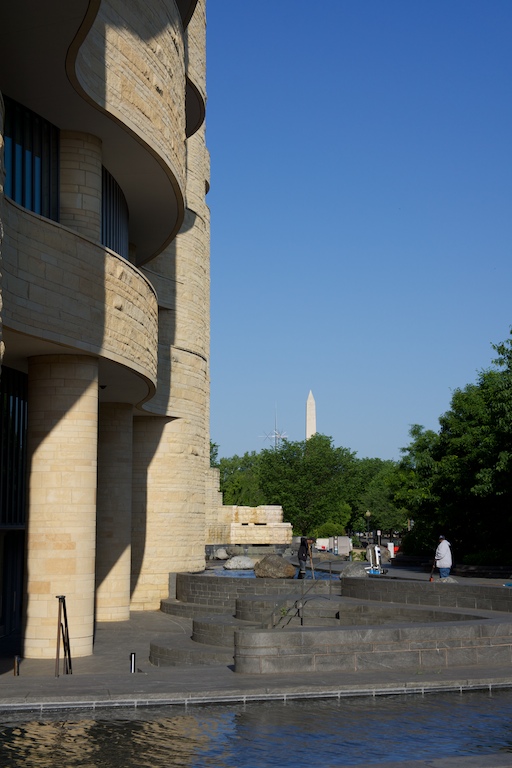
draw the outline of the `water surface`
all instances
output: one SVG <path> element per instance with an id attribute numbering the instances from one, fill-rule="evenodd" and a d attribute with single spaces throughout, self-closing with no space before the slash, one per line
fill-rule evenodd
<path id="1" fill-rule="evenodd" d="M 325 768 L 417 759 L 512 752 L 512 691 L 430 694 L 426 696 L 381 696 L 376 698 L 326 699 L 253 703 L 245 705 L 218 705 L 98 711 L 93 715 L 69 712 L 23 720 L 15 716 L 0 715 L 0 766 L 32 768 L 162 768 L 184 766 L 191 768 L 255 768 L 262 766 L 285 768 L 307 765 L 320 765 Z"/>

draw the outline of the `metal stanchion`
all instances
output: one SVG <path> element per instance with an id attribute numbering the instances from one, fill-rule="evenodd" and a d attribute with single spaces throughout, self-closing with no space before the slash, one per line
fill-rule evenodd
<path id="1" fill-rule="evenodd" d="M 136 655 L 133 651 L 131 654 L 130 652 L 130 673 L 132 673 L 132 674 L 136 672 Z"/>
<path id="2" fill-rule="evenodd" d="M 56 649 L 55 677 L 59 677 L 60 653 L 61 636 L 62 634 L 63 656 L 63 665 L 65 674 L 72 674 L 72 665 L 68 622 L 66 604 L 64 595 L 59 595 L 55 597 L 59 600 L 58 615 L 57 638 Z"/>
<path id="3" fill-rule="evenodd" d="M 64 596 L 59 595 L 55 597 L 59 600 L 58 611 L 57 633 L 56 650 L 55 673 L 55 678 L 59 677 L 60 655 L 61 626 L 62 614 L 62 603 Z"/>
<path id="4" fill-rule="evenodd" d="M 14 658 L 14 676 L 19 676 L 19 666 L 21 659 L 22 658 L 18 655 L 17 654 Z"/>

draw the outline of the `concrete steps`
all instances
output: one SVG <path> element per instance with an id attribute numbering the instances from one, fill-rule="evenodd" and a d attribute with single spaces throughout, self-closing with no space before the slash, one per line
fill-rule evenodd
<path id="1" fill-rule="evenodd" d="M 180 580 L 176 591 L 180 599 L 170 598 L 161 601 L 161 611 L 169 616 L 192 619 L 192 635 L 161 635 L 150 643 L 150 662 L 157 666 L 204 665 L 232 665 L 234 661 L 234 637 L 236 631 L 256 629 L 274 625 L 281 619 L 279 625 L 282 629 L 301 624 L 296 605 L 299 600 L 304 601 L 310 623 L 331 625 L 336 623 L 339 615 L 339 582 L 337 586 L 338 598 L 330 594 L 332 586 L 323 581 L 302 583 L 291 580 L 250 580 L 207 577 L 179 574 Z M 258 587 L 258 594 L 254 594 L 254 587 Z"/>
<path id="2" fill-rule="evenodd" d="M 198 643 L 187 637 L 175 635 L 171 636 L 161 636 L 150 642 L 149 661 L 155 666 L 175 666 L 198 665 L 208 666 L 219 665 L 230 666 L 234 661 L 234 649 Z"/>
<path id="3" fill-rule="evenodd" d="M 214 615 L 201 617 L 193 620 L 191 638 L 184 635 L 163 635 L 150 642 L 150 662 L 156 666 L 207 665 L 231 665 L 234 661 L 234 632 L 241 629 L 259 627 L 257 623 L 240 621 L 231 616 Z"/>
<path id="4" fill-rule="evenodd" d="M 233 617 L 221 616 L 216 616 L 212 617 L 206 617 L 193 620 L 192 640 L 201 644 L 234 648 L 234 632 L 243 629 L 259 628 L 262 626 L 258 622 L 242 621 L 238 620 Z"/>
<path id="5" fill-rule="evenodd" d="M 346 607 L 339 596 L 325 596 L 312 594 L 281 596 L 277 599 L 271 596 L 249 596 L 237 599 L 235 618 L 247 621 L 252 620 L 259 623 L 260 627 L 289 626 L 296 623 L 300 624 L 300 614 L 303 618 L 303 622 L 316 625 L 325 623 L 332 624 L 339 623 L 340 614 Z"/>
<path id="6" fill-rule="evenodd" d="M 217 615 L 232 616 L 232 609 L 225 607 L 182 602 L 175 599 L 166 599 L 161 601 L 161 611 L 170 615 L 187 618 L 193 618 L 197 616 L 206 616 Z"/>

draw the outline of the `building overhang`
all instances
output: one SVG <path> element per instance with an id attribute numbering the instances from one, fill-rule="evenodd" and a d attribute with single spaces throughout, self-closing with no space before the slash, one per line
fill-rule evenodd
<path id="1" fill-rule="evenodd" d="M 130 241 L 135 244 L 137 265 L 145 263 L 162 251 L 179 231 L 184 215 L 183 195 L 175 174 L 156 152 L 132 131 L 111 115 L 79 93 L 69 74 L 73 67 L 69 51 L 78 50 L 76 40 L 84 39 L 99 10 L 102 0 L 20 0 L 14 3 L 5 3 L 1 13 L 0 40 L 0 91 L 21 103 L 62 129 L 89 133 L 101 138 L 103 163 L 122 188 L 130 213 Z"/>

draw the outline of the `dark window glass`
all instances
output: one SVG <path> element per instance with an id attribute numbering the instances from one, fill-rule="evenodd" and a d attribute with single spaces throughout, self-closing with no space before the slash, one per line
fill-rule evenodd
<path id="1" fill-rule="evenodd" d="M 59 129 L 22 105 L 5 96 L 5 108 L 4 151 L 6 175 L 5 182 L 5 191 L 6 195 L 29 210 L 56 221 L 59 220 Z"/>
<path id="2" fill-rule="evenodd" d="M 25 526 L 26 502 L 26 473 L 27 451 L 26 445 L 27 429 L 27 374 L 2 366 L 0 382 L 0 527 L 21 527 Z"/>
<path id="3" fill-rule="evenodd" d="M 103 166 L 102 171 L 102 214 L 101 237 L 102 244 L 128 259 L 129 252 L 128 207 L 123 193 L 119 185 L 111 174 Z"/>

